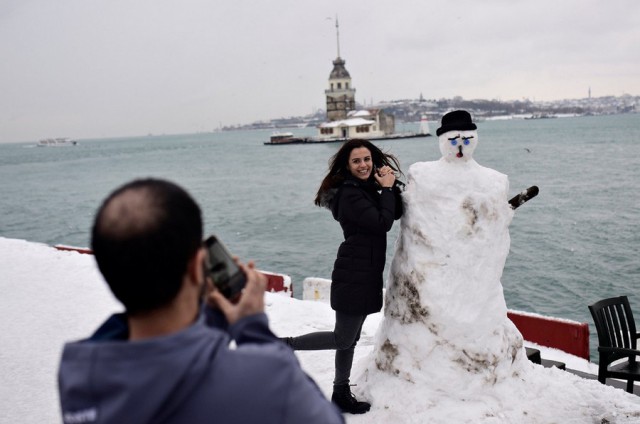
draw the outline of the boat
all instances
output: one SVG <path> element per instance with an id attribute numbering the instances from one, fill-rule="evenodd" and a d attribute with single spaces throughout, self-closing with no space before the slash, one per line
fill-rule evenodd
<path id="1" fill-rule="evenodd" d="M 39 147 L 62 147 L 75 146 L 79 143 L 75 140 L 72 140 L 68 138 L 64 137 L 62 138 L 49 138 L 40 140 L 37 145 Z"/>
<path id="2" fill-rule="evenodd" d="M 279 133 L 281 132 L 274 132 L 271 136 L 269 141 L 264 143 L 265 144 L 275 145 L 288 144 L 300 144 L 306 142 L 306 138 L 302 137 L 294 137 L 293 133 L 289 132 Z"/>
<path id="3" fill-rule="evenodd" d="M 557 118 L 557 116 L 552 114 L 544 113 L 535 113 L 528 117 L 523 118 L 526 119 L 550 119 Z"/>

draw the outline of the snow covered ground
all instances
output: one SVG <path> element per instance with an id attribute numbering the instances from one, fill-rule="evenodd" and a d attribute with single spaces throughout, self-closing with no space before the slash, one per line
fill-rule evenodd
<path id="1" fill-rule="evenodd" d="M 63 342 L 86 337 L 112 312 L 121 310 L 121 306 L 114 300 L 96 268 L 93 257 L 72 252 L 62 252 L 45 245 L 12 239 L 0 238 L 0 310 L 3 328 L 0 334 L 0 423 L 47 423 L 60 422 L 56 383 L 58 362 Z M 418 387 L 411 391 L 396 392 L 392 378 L 386 386 L 384 400 L 374 403 L 371 412 L 361 416 L 346 416 L 348 423 L 398 423 L 456 423 L 460 422 L 479 423 L 640 423 L 640 398 L 590 380 L 585 380 L 565 372 L 531 365 L 537 368 L 532 381 L 505 381 L 475 398 L 455 399 L 439 394 L 447 391 Z M 283 295 L 267 293 L 267 310 L 273 330 L 279 335 L 295 335 L 317 330 L 331 330 L 334 323 L 334 313 L 326 303 L 296 300 Z M 303 367 L 318 383 L 328 397 L 331 393 L 334 354 L 330 351 L 297 352 Z M 354 363 L 354 375 L 358 372 L 373 348 L 375 335 L 383 315 L 375 313 L 366 320 Z M 543 348 L 543 357 L 565 362 L 569 368 L 595 373 L 596 367 L 579 358 Z M 432 387 L 446 388 L 448 381 L 438 381 Z M 398 405 L 411 405 L 411 410 L 398 409 Z"/>

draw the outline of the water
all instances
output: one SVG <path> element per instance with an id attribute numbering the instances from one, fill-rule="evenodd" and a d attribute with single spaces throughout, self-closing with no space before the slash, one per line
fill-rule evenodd
<path id="1" fill-rule="evenodd" d="M 0 144 L 0 236 L 54 244 L 89 246 L 89 229 L 98 203 L 115 187 L 134 178 L 152 176 L 173 180 L 191 192 L 203 209 L 206 233 L 216 233 L 236 255 L 254 259 L 261 269 L 290 274 L 296 295 L 301 295 L 302 279 L 312 276 L 329 278 L 336 251 L 343 235 L 328 211 L 314 206 L 313 197 L 326 170 L 328 158 L 339 148 L 338 144 L 263 146 L 271 131 L 240 131 L 236 132 L 92 140 L 81 140 L 78 147 L 56 148 L 35 148 L 28 144 Z M 487 121 L 479 123 L 479 145 L 474 154 L 479 163 L 509 175 L 512 195 L 533 184 L 541 187 L 539 196 L 517 210 L 511 226 L 511 248 L 502 279 L 508 308 L 590 323 L 592 353 L 597 342 L 587 305 L 603 298 L 628 294 L 636 316 L 640 318 L 640 295 L 636 294 L 640 277 L 640 202 L 634 192 L 640 180 L 640 114 L 536 120 Z M 379 146 L 398 156 L 404 169 L 416 161 L 436 160 L 440 157 L 436 137 L 378 142 Z M 388 255 L 390 260 L 399 224 L 391 231 Z M 313 130 L 305 129 L 293 131 L 300 135 L 313 135 Z M 438 123 L 430 123 L 434 133 Z"/>

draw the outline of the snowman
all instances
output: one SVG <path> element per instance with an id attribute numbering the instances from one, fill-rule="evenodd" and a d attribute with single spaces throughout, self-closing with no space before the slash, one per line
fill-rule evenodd
<path id="1" fill-rule="evenodd" d="M 377 422 L 410 423 L 506 423 L 588 422 L 638 423 L 640 404 L 637 397 L 623 392 L 616 402 L 600 401 L 597 395 L 603 389 L 599 382 L 581 378 L 566 372 L 535 365 L 527 359 L 521 335 L 509 319 L 500 280 L 509 249 L 510 240 L 508 228 L 516 208 L 538 193 L 535 185 L 507 202 L 508 182 L 506 175 L 479 165 L 472 157 L 478 143 L 477 128 L 466 111 L 454 111 L 445 115 L 437 132 L 442 157 L 436 161 L 416 163 L 409 168 L 406 189 L 403 195 L 404 212 L 387 283 L 384 316 L 376 334 L 372 352 L 358 362 L 354 371 L 355 392 L 371 403 Z M 559 418 L 550 421 L 549 414 Z"/>
<path id="2" fill-rule="evenodd" d="M 388 279 L 383 322 L 376 333 L 374 350 L 367 359 L 358 385 L 375 403 L 376 391 L 383 390 L 376 383 L 376 376 L 393 377 L 409 386 L 424 385 L 437 389 L 438 383 L 446 381 L 446 389 L 458 393 L 468 393 L 517 375 L 524 367 L 528 367 L 522 336 L 507 316 L 507 309 L 500 280 L 511 242 L 508 229 L 515 209 L 507 200 L 509 184 L 506 175 L 480 165 L 472 157 L 478 143 L 478 131 L 468 112 L 459 110 L 444 115 L 441 127 L 436 130 L 442 156 L 438 161 L 414 163 L 409 169 L 406 189 L 403 195 L 404 212 Z"/>

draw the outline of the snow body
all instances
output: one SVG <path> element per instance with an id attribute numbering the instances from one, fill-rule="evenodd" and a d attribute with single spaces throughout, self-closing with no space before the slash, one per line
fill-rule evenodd
<path id="1" fill-rule="evenodd" d="M 522 337 L 509 318 L 500 280 L 510 245 L 508 228 L 514 213 L 507 203 L 508 181 L 506 175 L 479 165 L 475 160 L 451 161 L 444 157 L 438 161 L 416 163 L 409 168 L 407 188 L 403 195 L 404 214 L 388 281 L 384 317 L 376 338 L 370 371 L 391 374 L 410 383 L 436 385 L 438 381 L 447 380 L 446 387 L 459 393 L 471 392 L 483 386 L 514 376 L 526 363 Z"/>

